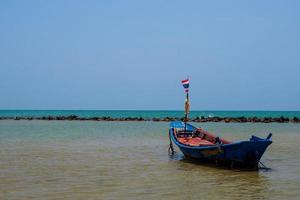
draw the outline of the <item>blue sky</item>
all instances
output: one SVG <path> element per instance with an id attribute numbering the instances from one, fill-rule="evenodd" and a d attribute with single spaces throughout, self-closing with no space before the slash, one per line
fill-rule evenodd
<path id="1" fill-rule="evenodd" d="M 191 109 L 198 110 L 300 110 L 300 23 L 300 1 L 236 1 L 178 1 L 174 0 L 132 1 L 59 1 L 15 1 L 0 1 L 0 109 L 150 109 L 177 110 L 183 108 L 184 94 L 180 81 L 189 75 L 191 80 Z"/>

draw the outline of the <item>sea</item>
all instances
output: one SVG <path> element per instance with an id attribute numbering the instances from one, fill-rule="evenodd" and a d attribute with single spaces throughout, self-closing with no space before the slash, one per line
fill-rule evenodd
<path id="1" fill-rule="evenodd" d="M 168 131 L 169 123 L 146 121 L 137 122 L 95 121 L 86 121 L 0 120 L 0 200 L 55 199 L 109 199 L 125 200 L 156 199 L 217 199 L 300 199 L 300 123 L 211 123 L 192 123 L 229 140 L 235 141 L 246 140 L 253 135 L 265 137 L 271 132 L 273 136 L 273 142 L 263 156 L 261 161 L 268 168 L 263 168 L 258 171 L 242 171 L 226 169 L 199 163 L 186 158 L 182 154 L 176 147 L 176 154 L 171 157 L 168 153 L 169 142 Z M 0 116 L 33 116 L 56 115 L 100 116 L 123 117 L 158 117 L 182 115 L 182 111 L 32 111 L 26 110 L 21 111 L 1 110 Z M 299 116 L 299 112 L 227 111 L 197 111 L 191 113 L 197 116 L 257 116 L 270 117 L 281 116 L 290 117 Z"/>
<path id="2" fill-rule="evenodd" d="M 15 116 L 24 117 L 28 117 L 33 116 L 37 117 L 48 116 L 64 116 L 75 115 L 81 117 L 106 117 L 108 116 L 113 118 L 128 117 L 142 117 L 146 119 L 154 118 L 173 117 L 184 117 L 184 111 L 180 111 L 148 110 L 0 110 L 0 117 L 17 117 Z M 202 117 L 200 116 L 209 117 L 256 117 L 260 118 L 267 117 L 281 117 L 281 116 L 289 118 L 300 117 L 300 111 L 191 111 L 189 115 L 191 117 Z"/>

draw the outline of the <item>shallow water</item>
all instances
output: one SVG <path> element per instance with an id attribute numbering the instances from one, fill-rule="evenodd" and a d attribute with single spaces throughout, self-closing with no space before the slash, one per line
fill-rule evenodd
<path id="1" fill-rule="evenodd" d="M 247 139 L 253 134 L 265 137 L 269 132 L 273 132 L 273 143 L 262 158 L 263 163 L 272 169 L 267 171 L 263 170 L 256 172 L 240 172 L 206 166 L 185 159 L 178 150 L 174 157 L 169 157 L 167 152 L 168 146 L 168 139 L 167 135 L 168 123 L 156 122 L 102 122 L 58 121 L 0 121 L 0 199 L 224 199 L 297 199 L 300 195 L 300 124 L 252 124 L 216 123 L 194 124 L 231 140 L 238 140 Z"/>

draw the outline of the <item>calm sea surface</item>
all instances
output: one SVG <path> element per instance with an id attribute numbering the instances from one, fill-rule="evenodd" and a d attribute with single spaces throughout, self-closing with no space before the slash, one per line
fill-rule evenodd
<path id="1" fill-rule="evenodd" d="M 8 116 L 12 117 L 19 116 L 37 116 L 35 117 L 42 116 L 61 116 L 76 115 L 82 117 L 98 117 L 109 116 L 113 118 L 128 117 L 142 117 L 146 119 L 157 117 L 161 118 L 164 117 L 180 117 L 184 116 L 183 111 L 147 111 L 139 110 L 135 111 L 131 110 L 125 111 L 127 110 L 0 110 L 0 116 Z M 296 117 L 300 117 L 300 111 L 191 111 L 190 117 L 196 117 L 201 116 L 208 117 L 212 117 L 216 116 L 221 117 L 242 117 L 240 116 L 249 117 L 278 117 L 282 116 L 291 118 Z"/>
<path id="2" fill-rule="evenodd" d="M 179 151 L 173 158 L 168 156 L 168 139 L 167 135 L 168 123 L 158 122 L 111 122 L 69 121 L 25 121 L 4 120 L 0 122 L 0 199 L 19 199 L 131 199 L 214 199 L 218 200 L 237 199 L 300 199 L 300 125 L 290 123 L 286 124 L 216 123 L 195 124 L 226 138 L 233 140 L 247 139 L 253 134 L 265 137 L 269 132 L 273 132 L 274 142 L 266 152 L 262 159 L 263 163 L 272 169 L 267 171 L 263 170 L 256 172 L 240 172 L 200 165 L 185 159 Z"/>

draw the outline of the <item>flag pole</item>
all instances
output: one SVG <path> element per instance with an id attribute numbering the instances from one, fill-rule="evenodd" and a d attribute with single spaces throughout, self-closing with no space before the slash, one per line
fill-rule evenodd
<path id="1" fill-rule="evenodd" d="M 182 82 L 187 84 L 184 84 L 185 92 L 186 92 L 185 107 L 185 116 L 184 120 L 185 126 L 184 131 L 186 131 L 187 126 L 188 116 L 190 108 L 189 101 L 189 76 L 188 76 L 185 82 Z"/>
<path id="2" fill-rule="evenodd" d="M 186 131 L 187 124 L 188 118 L 189 102 L 189 92 L 187 92 L 186 95 L 185 110 L 185 129 L 184 130 Z"/>

